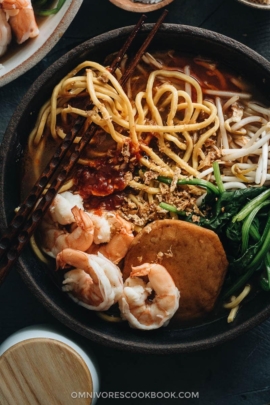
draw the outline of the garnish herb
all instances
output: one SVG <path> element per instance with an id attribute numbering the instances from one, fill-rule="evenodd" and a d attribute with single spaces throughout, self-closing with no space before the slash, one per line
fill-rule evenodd
<path id="1" fill-rule="evenodd" d="M 55 8 L 49 8 L 52 3 L 52 1 L 50 0 L 32 0 L 32 2 L 35 14 L 41 16 L 47 16 L 55 14 L 61 9 L 64 4 L 66 0 L 58 0 L 58 2 Z"/>

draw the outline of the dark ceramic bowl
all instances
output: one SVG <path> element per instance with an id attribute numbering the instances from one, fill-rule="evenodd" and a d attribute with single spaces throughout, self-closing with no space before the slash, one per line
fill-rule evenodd
<path id="1" fill-rule="evenodd" d="M 268 295 L 262 292 L 252 298 L 244 305 L 233 323 L 228 324 L 226 318 L 227 313 L 220 314 L 197 325 L 182 327 L 169 326 L 155 331 L 140 331 L 129 328 L 126 322 L 118 324 L 105 322 L 94 314 L 82 307 L 77 305 L 58 289 L 28 246 L 19 259 L 19 271 L 25 283 L 45 307 L 60 321 L 73 330 L 91 340 L 117 348 L 141 352 L 158 353 L 188 352 L 208 348 L 234 338 L 267 319 L 270 315 L 270 301 Z M 43 73 L 30 88 L 17 109 L 10 122 L 1 147 L 0 177 L 1 219 L 2 232 L 13 216 L 14 208 L 20 204 L 20 182 L 21 160 L 24 151 L 27 138 L 33 126 L 40 108 L 50 95 L 53 88 L 60 80 L 66 74 L 82 61 L 88 58 L 102 63 L 104 59 L 109 53 L 119 50 L 133 27 L 124 27 L 107 33 L 94 38 L 82 44 L 61 58 Z M 218 60 L 249 80 L 266 95 L 270 93 L 270 63 L 258 54 L 241 44 L 229 38 L 212 32 L 197 28 L 170 24 L 165 24 L 156 36 L 150 48 L 163 49 L 173 48 L 179 51 L 202 55 Z M 140 44 L 153 25 L 145 25 L 144 30 L 139 34 L 136 46 Z"/>

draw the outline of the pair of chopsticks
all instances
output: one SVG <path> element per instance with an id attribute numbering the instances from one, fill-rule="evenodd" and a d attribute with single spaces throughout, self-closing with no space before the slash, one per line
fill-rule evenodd
<path id="1" fill-rule="evenodd" d="M 56 150 L 52 158 L 35 184 L 17 212 L 4 235 L 0 240 L 0 285 L 3 283 L 11 267 L 17 260 L 22 250 L 30 239 L 63 183 L 71 173 L 81 154 L 92 138 L 97 130 L 97 126 L 93 123 L 86 129 L 85 120 L 78 130 L 73 129 L 68 132 L 64 140 Z M 127 82 L 164 20 L 169 11 L 165 10 L 152 29 L 139 49 L 120 80 L 122 86 Z M 124 45 L 120 50 L 109 68 L 110 72 L 114 73 L 119 66 L 123 57 L 143 25 L 146 16 L 142 15 Z M 75 147 L 67 163 L 60 166 L 71 147 L 76 136 L 80 136 L 81 140 Z M 54 177 L 53 181 L 45 193 L 44 191 L 49 182 Z M 57 174 L 58 168 L 60 170 Z"/>

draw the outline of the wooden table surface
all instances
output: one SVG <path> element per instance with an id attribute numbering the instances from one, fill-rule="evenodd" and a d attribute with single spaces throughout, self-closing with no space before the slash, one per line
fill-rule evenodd
<path id="1" fill-rule="evenodd" d="M 83 340 L 95 353 L 101 370 L 101 392 L 174 392 L 199 393 L 199 398 L 191 399 L 181 399 L 181 403 L 209 405 L 244 405 L 248 404 L 261 405 L 270 403 L 270 319 L 261 325 L 232 341 L 205 351 L 188 354 L 168 355 L 139 355 L 119 351 Z M 229 36 L 245 44 L 270 60 L 270 11 L 262 11 L 243 6 L 235 0 L 175 0 L 166 8 L 170 11 L 165 22 L 184 24 L 209 29 Z M 14 110 L 29 87 L 43 70 L 67 51 L 89 38 L 112 29 L 136 23 L 138 19 L 138 14 L 129 12 L 116 7 L 108 0 L 84 0 L 83 5 L 69 28 L 55 47 L 44 59 L 28 72 L 11 83 L 0 89 L 0 141 Z M 0 289 L 0 343 L 11 334 L 23 327 L 39 323 L 60 324 L 54 318 L 29 291 L 22 281 L 15 268 Z M 124 403 L 133 404 L 164 404 L 177 403 L 170 399 L 109 399 L 98 399 L 98 405 L 102 405 L 106 401 L 112 404 Z M 155 22 L 160 15 L 160 11 L 148 13 L 147 22 Z M 75 334 L 74 339 L 83 339 Z"/>

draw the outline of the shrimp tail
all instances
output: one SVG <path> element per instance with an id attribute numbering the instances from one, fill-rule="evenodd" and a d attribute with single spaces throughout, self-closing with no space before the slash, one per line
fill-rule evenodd
<path id="1" fill-rule="evenodd" d="M 91 219 L 88 215 L 85 215 L 84 211 L 79 208 L 78 206 L 74 206 L 71 210 L 74 217 L 74 219 L 78 227 L 85 231 L 86 230 L 90 228 L 93 228 L 93 223 Z"/>
<path id="2" fill-rule="evenodd" d="M 60 253 L 59 252 L 56 258 L 56 270 L 63 269 L 68 266 L 68 261 L 66 257 L 64 259 L 64 255 L 62 250 Z"/>
<path id="3" fill-rule="evenodd" d="M 76 250 L 70 248 L 66 248 L 56 255 L 56 267 L 57 269 L 66 267 L 71 266 L 78 268 L 79 268 L 83 267 L 88 268 L 89 263 L 88 262 L 88 255 L 82 251 Z"/>
<path id="4" fill-rule="evenodd" d="M 56 254 L 60 251 L 65 248 L 72 248 L 76 250 L 84 251 L 88 249 L 93 244 L 94 229 L 93 224 L 89 216 L 82 210 L 75 206 L 72 210 L 76 224 L 76 228 L 70 233 L 62 234 L 56 239 L 54 248 L 53 249 L 54 254 Z"/>
<path id="5" fill-rule="evenodd" d="M 131 270 L 130 276 L 131 278 L 135 277 L 139 277 L 148 276 L 151 270 L 151 265 L 149 263 L 145 263 L 145 264 L 139 266 L 133 267 L 132 268 L 132 272 Z"/>

